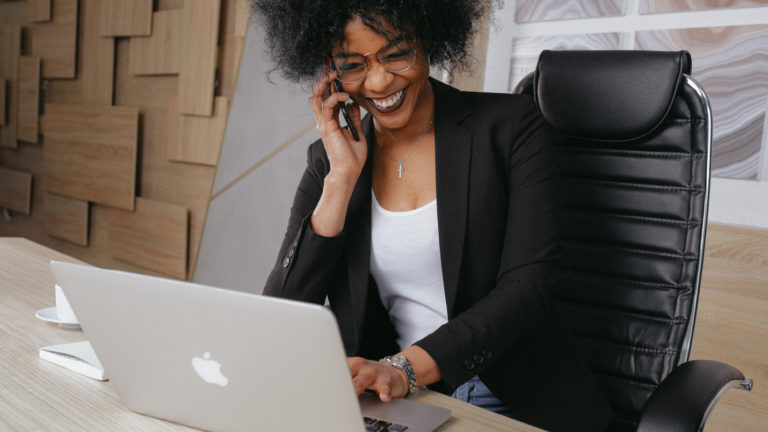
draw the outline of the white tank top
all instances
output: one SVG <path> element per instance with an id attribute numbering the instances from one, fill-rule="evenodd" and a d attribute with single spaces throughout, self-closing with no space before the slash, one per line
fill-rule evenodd
<path id="1" fill-rule="evenodd" d="M 380 206 L 372 190 L 371 235 L 371 248 L 370 271 L 377 284 L 381 301 L 386 308 L 398 334 L 397 342 L 401 349 L 405 349 L 435 330 L 447 321 L 447 308 L 444 290 L 440 255 L 436 200 L 414 210 L 402 212 L 389 211 Z"/>

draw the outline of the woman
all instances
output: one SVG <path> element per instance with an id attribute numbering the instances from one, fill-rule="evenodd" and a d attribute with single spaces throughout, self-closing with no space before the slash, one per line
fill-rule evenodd
<path id="1" fill-rule="evenodd" d="M 475 22 L 489 7 L 484 1 L 294 1 L 254 0 L 254 7 L 267 29 L 271 52 L 284 76 L 301 81 L 321 74 L 309 98 L 320 137 L 308 150 L 308 164 L 295 197 L 287 232 L 277 262 L 263 293 L 322 304 L 327 300 L 337 317 L 356 391 L 375 390 L 382 400 L 408 396 L 425 384 L 467 401 L 551 430 L 601 430 L 610 418 L 609 409 L 591 375 L 552 312 L 552 290 L 557 270 L 559 205 L 555 180 L 556 169 L 549 133 L 529 97 L 460 92 L 429 77 L 429 64 L 449 67 L 466 63 L 466 46 Z M 341 127 L 338 111 L 347 102 L 351 126 Z M 370 113 L 361 120 L 361 107 Z"/>

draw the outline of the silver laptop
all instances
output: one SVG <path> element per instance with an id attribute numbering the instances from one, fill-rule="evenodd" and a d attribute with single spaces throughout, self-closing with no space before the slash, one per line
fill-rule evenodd
<path id="1" fill-rule="evenodd" d="M 130 410 L 186 425 L 214 431 L 366 431 L 364 419 L 373 417 L 388 423 L 406 426 L 408 432 L 432 431 L 450 417 L 450 410 L 401 399 L 383 403 L 372 395 L 355 395 L 336 321 L 330 310 L 325 307 L 171 280 L 54 261 L 50 264 L 57 282 L 61 286 L 121 400 Z"/>

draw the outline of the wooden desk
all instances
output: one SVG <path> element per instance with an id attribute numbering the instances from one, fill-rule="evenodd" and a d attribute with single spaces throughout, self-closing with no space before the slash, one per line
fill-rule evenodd
<path id="1" fill-rule="evenodd" d="M 47 265 L 51 259 L 74 262 L 78 260 L 22 238 L 0 238 L 0 430 L 20 431 L 25 430 L 68 431 L 91 430 L 126 431 L 192 431 L 192 429 L 132 412 L 121 405 L 110 383 L 93 380 L 38 358 L 38 349 L 43 346 L 85 340 L 83 331 L 66 329 L 38 320 L 34 315 L 37 310 L 54 305 L 54 279 Z M 416 400 L 452 409 L 453 417 L 438 432 L 465 431 L 537 431 L 538 429 L 431 391 L 422 391 Z"/>

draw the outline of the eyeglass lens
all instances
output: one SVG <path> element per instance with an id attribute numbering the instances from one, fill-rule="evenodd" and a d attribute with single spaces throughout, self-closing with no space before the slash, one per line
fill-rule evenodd
<path id="1" fill-rule="evenodd" d="M 414 63 L 416 58 L 416 54 L 414 49 L 408 41 L 397 41 L 387 45 L 376 54 L 377 59 L 387 71 L 394 73 L 400 73 L 409 69 Z M 345 83 L 356 83 L 362 80 L 365 76 L 367 72 L 367 56 L 359 54 L 343 54 L 334 57 L 333 61 L 339 73 L 339 79 Z"/>

